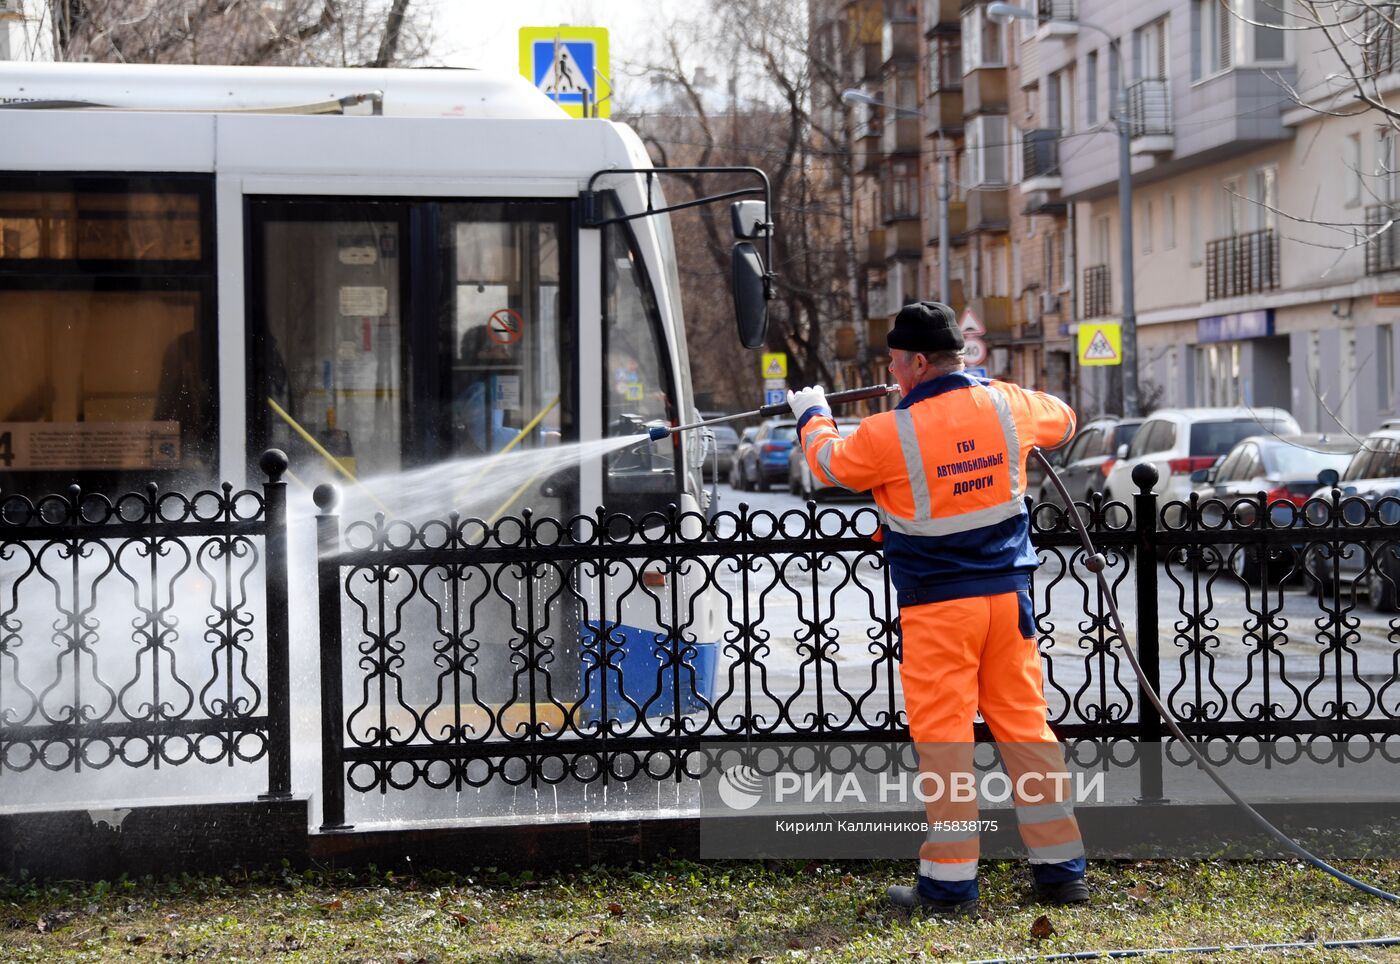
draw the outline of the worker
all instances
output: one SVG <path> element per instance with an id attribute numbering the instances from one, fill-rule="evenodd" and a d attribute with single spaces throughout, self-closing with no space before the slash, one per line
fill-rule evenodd
<path id="1" fill-rule="evenodd" d="M 1026 461 L 1031 446 L 1051 448 L 1066 444 L 1075 430 L 1074 412 L 1058 398 L 968 373 L 961 358 L 965 342 L 952 309 L 940 303 L 921 302 L 903 307 L 887 337 L 891 372 L 903 396 L 894 410 L 866 418 L 846 439 L 840 436 L 820 385 L 789 393 L 788 400 L 798 423 L 803 452 L 818 483 L 871 493 L 879 510 L 883 548 L 899 607 L 902 645 L 901 678 L 910 733 L 917 750 L 929 830 L 921 846 L 918 885 L 889 887 L 889 898 L 897 907 L 949 914 L 972 912 L 977 907 L 978 809 L 975 794 L 951 792 L 958 773 L 973 781 L 974 716 L 979 710 L 996 740 L 1014 792 L 1018 825 L 1029 854 L 1036 897 L 1054 904 L 1087 902 L 1084 850 L 1072 806 L 1062 748 L 1049 727 L 1028 581 L 1038 561 L 1029 539 L 1029 516 L 1024 500 Z"/>

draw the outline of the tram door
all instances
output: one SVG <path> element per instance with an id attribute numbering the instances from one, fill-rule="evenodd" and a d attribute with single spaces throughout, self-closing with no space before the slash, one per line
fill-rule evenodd
<path id="1" fill-rule="evenodd" d="M 393 513 L 446 516 L 450 511 L 484 519 L 517 514 L 528 506 L 537 514 L 569 515 L 576 483 L 545 457 L 496 461 L 501 454 L 546 449 L 576 438 L 570 290 L 566 281 L 568 206 L 565 202 L 376 201 L 267 198 L 249 202 L 253 248 L 248 297 L 251 325 L 250 460 L 269 443 L 289 451 L 294 475 L 308 482 L 384 479 L 402 472 L 413 504 L 393 505 L 394 485 L 374 487 Z M 524 473 L 508 488 L 506 467 Z"/>

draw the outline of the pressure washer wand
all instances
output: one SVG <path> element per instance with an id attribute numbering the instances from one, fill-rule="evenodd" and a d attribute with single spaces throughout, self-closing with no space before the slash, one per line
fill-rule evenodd
<path id="1" fill-rule="evenodd" d="M 790 413 L 789 404 L 783 402 L 754 410 L 677 426 L 657 426 L 649 429 L 648 434 L 653 441 L 665 438 L 669 435 L 704 427 L 752 418 L 765 418 L 779 416 Z M 900 390 L 897 385 L 885 384 L 832 393 L 826 396 L 827 404 L 835 406 L 885 397 Z"/>

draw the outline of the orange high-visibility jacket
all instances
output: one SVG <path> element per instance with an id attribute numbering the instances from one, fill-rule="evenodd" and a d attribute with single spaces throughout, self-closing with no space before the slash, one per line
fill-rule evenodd
<path id="1" fill-rule="evenodd" d="M 804 453 L 815 476 L 824 483 L 858 491 L 870 490 L 880 514 L 886 559 L 901 606 L 1025 590 L 1037 560 L 1029 539 L 1029 516 L 1024 500 L 1027 457 L 1032 446 L 1056 447 L 1067 442 L 1075 430 L 1075 417 L 1068 405 L 1053 396 L 957 371 L 918 385 L 892 410 L 866 418 L 845 440 L 840 437 L 828 408 L 820 407 L 804 413 L 798 425 Z"/>

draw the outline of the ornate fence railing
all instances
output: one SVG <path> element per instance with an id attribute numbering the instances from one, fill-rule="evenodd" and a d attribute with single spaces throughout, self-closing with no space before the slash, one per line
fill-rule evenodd
<path id="1" fill-rule="evenodd" d="M 900 691 L 898 610 L 886 577 L 872 509 L 720 512 L 710 519 L 695 513 L 504 519 L 492 525 L 455 516 L 418 525 L 382 519 L 341 526 L 332 489 L 319 491 L 323 826 L 345 826 L 346 787 L 361 793 L 509 785 L 685 778 L 688 752 L 701 744 L 886 741 L 907 736 Z M 1154 471 L 1138 468 L 1132 505 L 1096 499 L 1079 507 L 1108 563 L 1107 578 L 1126 620 L 1127 641 L 1119 635 L 1062 508 L 1043 502 L 1032 511 L 1033 539 L 1042 562 L 1032 586 L 1051 723 L 1063 739 L 1158 741 L 1165 730 L 1118 649 L 1132 644 L 1150 679 L 1190 736 L 1220 740 L 1400 735 L 1400 615 L 1365 617 L 1358 600 L 1369 595 L 1382 609 L 1400 606 L 1400 499 L 1248 500 L 1157 504 Z M 1142 767 L 1142 797 L 1161 798 L 1161 766 Z"/>
<path id="2" fill-rule="evenodd" d="M 12 495 L 0 497 L 0 771 L 99 769 L 114 764 L 155 769 L 192 762 L 238 765 L 267 760 L 269 796 L 288 796 L 291 786 L 287 592 L 286 455 L 271 449 L 260 460 L 267 479 L 260 493 L 229 486 L 188 495 L 155 488 L 114 498 L 71 487 L 66 494 L 33 499 Z"/>

